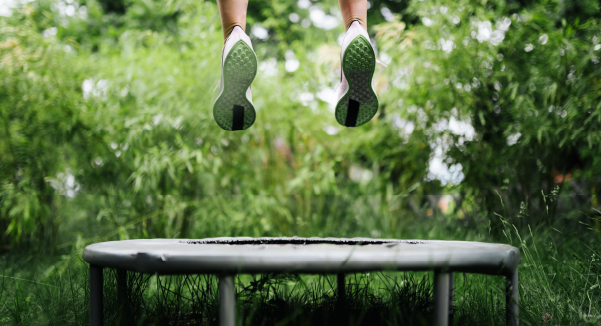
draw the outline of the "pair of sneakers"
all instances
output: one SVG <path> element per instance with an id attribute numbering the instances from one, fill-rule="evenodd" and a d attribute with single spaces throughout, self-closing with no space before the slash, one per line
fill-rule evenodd
<path id="1" fill-rule="evenodd" d="M 341 81 L 337 89 L 336 94 L 338 99 L 335 112 L 336 119 L 342 126 L 355 127 L 366 123 L 372 119 L 378 110 L 378 100 L 372 82 L 376 64 L 376 56 L 368 34 L 358 21 L 354 21 L 348 28 L 343 41 L 341 55 Z M 252 100 L 250 85 L 256 76 L 258 63 L 250 39 L 240 26 L 235 26 L 225 43 L 221 63 L 222 72 L 219 84 L 219 92 L 213 108 L 213 115 L 219 126 L 225 130 L 244 130 L 252 126 L 256 117 L 256 113 Z"/>

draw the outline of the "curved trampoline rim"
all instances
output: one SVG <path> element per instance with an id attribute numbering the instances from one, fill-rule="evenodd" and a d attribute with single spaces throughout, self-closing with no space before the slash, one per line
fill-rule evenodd
<path id="1" fill-rule="evenodd" d="M 353 240 L 390 241 L 386 244 L 376 244 L 372 246 L 386 246 L 392 244 L 406 244 L 412 241 L 419 241 L 418 245 L 437 244 L 455 244 L 497 247 L 489 254 L 495 254 L 500 258 L 491 262 L 465 261 L 461 263 L 452 261 L 446 262 L 439 260 L 429 265 L 422 261 L 413 264 L 407 260 L 400 264 L 398 260 L 388 258 L 384 261 L 353 259 L 345 263 L 340 259 L 329 260 L 325 259 L 307 260 L 298 260 L 289 262 L 265 259 L 265 256 L 255 256 L 242 252 L 244 247 L 257 245 L 253 244 L 234 245 L 240 248 L 240 252 L 226 255 L 223 261 L 211 261 L 207 255 L 196 256 L 197 260 L 189 260 L 186 264 L 186 255 L 172 256 L 168 260 L 157 251 L 150 250 L 146 252 L 138 250 L 135 254 L 112 254 L 98 248 L 110 244 L 134 242 L 146 242 L 182 244 L 188 241 L 213 241 L 219 239 L 249 240 L 254 239 L 292 239 L 290 238 L 260 238 L 240 237 L 235 238 L 183 239 L 142 239 L 104 242 L 90 245 L 85 248 L 83 255 L 84 261 L 99 266 L 132 270 L 144 273 L 173 274 L 238 273 L 284 272 L 293 273 L 326 273 L 384 271 L 384 270 L 413 271 L 440 270 L 497 275 L 507 275 L 513 272 L 520 263 L 521 257 L 519 250 L 511 245 L 464 241 L 446 241 L 436 240 L 432 241 L 416 240 L 382 239 L 352 238 Z M 289 246 L 293 247 L 298 246 L 339 246 L 330 244 L 310 244 L 306 245 L 273 245 L 278 247 Z M 254 263 L 247 261 L 242 262 L 246 256 L 250 259 L 260 257 L 264 262 Z M 227 244 L 191 244 L 193 245 L 224 246 L 235 248 Z M 382 251 L 391 257 L 389 248 Z M 313 239 L 341 239 L 339 238 L 309 238 Z M 268 244 L 260 245 L 266 247 L 273 246 Z M 297 240 L 306 238 L 293 238 Z M 280 255 L 280 259 L 285 259 Z"/>

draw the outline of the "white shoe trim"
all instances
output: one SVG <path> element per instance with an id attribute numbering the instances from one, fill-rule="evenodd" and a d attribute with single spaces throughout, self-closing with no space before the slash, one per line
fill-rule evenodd
<path id="1" fill-rule="evenodd" d="M 254 50 L 250 38 L 244 31 L 241 26 L 235 26 L 225 42 L 221 58 L 221 78 L 214 89 L 213 88 L 213 93 L 219 87 L 219 92 L 217 98 L 218 99 L 222 93 L 224 88 L 222 82 L 224 78 L 223 73 L 223 67 L 225 59 L 235 44 L 240 40 L 241 40 L 248 44 L 253 52 L 254 54 Z M 252 103 L 252 93 L 249 86 L 246 93 L 247 100 L 248 100 Z"/>

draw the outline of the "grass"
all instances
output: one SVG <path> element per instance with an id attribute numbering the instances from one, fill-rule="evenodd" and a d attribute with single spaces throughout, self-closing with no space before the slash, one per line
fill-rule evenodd
<path id="1" fill-rule="evenodd" d="M 462 228 L 456 216 L 439 216 L 417 223 L 407 223 L 403 228 L 404 238 L 469 240 L 511 243 L 521 249 L 522 257 L 520 268 L 520 321 L 523 326 L 543 324 L 543 316 L 550 315 L 544 323 L 552 325 L 601 325 L 601 264 L 599 260 L 600 245 L 599 236 L 583 219 L 577 220 L 566 218 L 557 221 L 554 225 L 522 230 L 506 225 L 504 238 L 494 239 L 485 227 Z M 378 272 L 363 274 L 349 274 L 346 279 L 347 299 L 343 304 L 337 301 L 335 275 L 297 275 L 293 274 L 239 275 L 236 280 L 238 325 L 429 325 L 432 317 L 432 273 Z M 86 325 L 88 320 L 88 265 L 80 259 L 85 241 L 79 241 L 61 255 L 47 255 L 28 252 L 10 252 L 0 256 L 0 266 L 4 269 L 0 278 L 0 325 Z M 160 276 L 130 273 L 128 278 L 134 293 L 131 304 L 123 315 L 116 302 L 115 270 L 105 269 L 105 316 L 107 325 L 217 325 L 218 298 L 216 277 L 210 275 Z M 504 279 L 500 277 L 456 273 L 453 325 L 505 325 Z M 308 230 L 317 234 L 320 230 Z"/>

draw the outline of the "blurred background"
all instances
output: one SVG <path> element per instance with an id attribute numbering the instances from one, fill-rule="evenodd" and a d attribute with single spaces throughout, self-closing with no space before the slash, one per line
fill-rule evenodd
<path id="1" fill-rule="evenodd" d="M 43 254 L 54 259 L 42 274 L 49 277 L 81 255 L 84 246 L 93 242 L 137 238 L 197 238 L 223 236 L 313 236 L 448 239 L 525 244 L 516 234 L 551 234 L 539 243 L 554 250 L 573 240 L 594 251 L 592 260 L 563 247 L 563 262 L 598 267 L 601 228 L 599 218 L 601 183 L 601 12 L 597 0 L 368 0 L 368 29 L 380 60 L 389 66 L 376 68 L 375 82 L 381 105 L 374 120 L 358 129 L 338 126 L 333 113 L 336 101 L 334 90 L 340 78 L 340 43 L 345 32 L 336 0 L 250 0 L 247 29 L 259 60 L 259 71 L 252 87 L 258 117 L 253 127 L 243 132 L 223 132 L 212 119 L 212 106 L 217 93 L 212 91 L 219 80 L 222 36 L 216 2 L 199 0 L 0 0 L 0 244 L 4 261 Z"/>
<path id="2" fill-rule="evenodd" d="M 259 72 L 252 87 L 259 116 L 254 126 L 246 132 L 223 132 L 213 120 L 211 110 L 216 94 L 212 90 L 220 78 L 221 28 L 215 2 L 195 0 L 95 0 L 35 1 L 3 0 L 0 6 L 0 136 L 0 241 L 5 251 L 20 248 L 47 250 L 65 247 L 78 239 L 122 239 L 148 237 L 268 236 L 329 236 L 412 237 L 403 231 L 409 223 L 432 227 L 447 219 L 461 229 L 485 225 L 490 236 L 502 234 L 504 220 L 521 228 L 551 222 L 570 214 L 580 219 L 594 213 L 601 184 L 601 81 L 600 77 L 601 19 L 598 1 L 369 1 L 368 26 L 381 60 L 389 66 L 377 68 L 375 82 L 382 106 L 373 121 L 361 128 L 344 128 L 336 123 L 333 114 L 336 99 L 333 91 L 340 79 L 339 45 L 344 33 L 337 1 L 250 1 L 248 30 L 259 58 Z"/>

